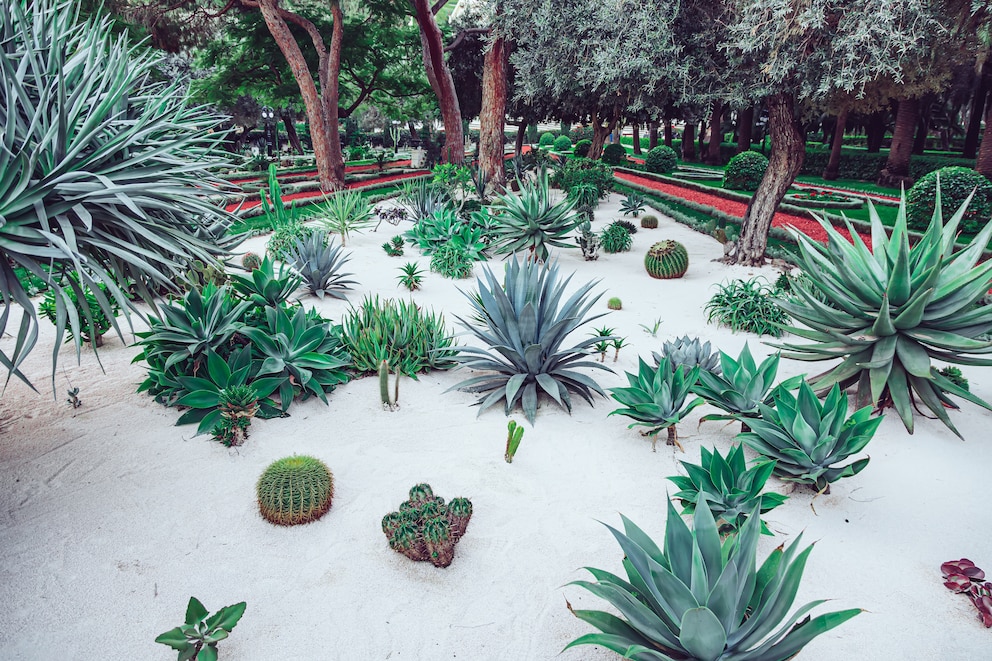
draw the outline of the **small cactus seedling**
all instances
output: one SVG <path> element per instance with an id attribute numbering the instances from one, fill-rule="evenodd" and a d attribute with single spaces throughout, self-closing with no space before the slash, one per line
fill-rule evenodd
<path id="1" fill-rule="evenodd" d="M 607 305 L 608 309 L 616 311 L 622 309 L 622 302 L 620 298 L 616 297 L 611 297 L 608 301 Z"/>
<path id="2" fill-rule="evenodd" d="M 385 360 L 381 360 L 378 371 L 380 396 L 382 406 L 384 410 L 393 411 L 398 408 L 398 404 L 395 399 L 390 397 L 389 386 L 389 363 Z M 399 375 L 397 372 L 397 382 L 396 386 L 398 392 L 398 383 Z"/>
<path id="3" fill-rule="evenodd" d="M 382 244 L 383 250 L 390 256 L 402 256 L 404 253 L 404 242 L 403 237 L 398 235 L 393 237 L 393 239 Z"/>
<path id="4" fill-rule="evenodd" d="M 472 513 L 472 503 L 466 498 L 455 498 L 446 506 L 444 499 L 434 495 L 430 485 L 421 483 L 411 488 L 410 499 L 401 504 L 398 511 L 387 514 L 382 520 L 382 529 L 389 542 L 389 547 L 415 561 L 429 561 L 437 567 L 446 567 L 451 564 L 454 556 L 454 546 L 465 532 Z"/>
<path id="5" fill-rule="evenodd" d="M 508 433 L 505 454 L 505 462 L 512 463 L 515 454 L 518 448 L 524 432 L 524 428 L 516 423 L 513 419 L 508 422 Z"/>
<path id="6" fill-rule="evenodd" d="M 591 335 L 600 339 L 594 346 L 595 351 L 600 354 L 600 363 L 605 362 L 606 353 L 612 345 L 613 335 L 616 329 L 605 327 L 595 329 Z"/>
<path id="7" fill-rule="evenodd" d="M 641 228 L 652 229 L 656 229 L 658 226 L 658 217 L 649 214 L 642 217 L 640 222 Z"/>
<path id="8" fill-rule="evenodd" d="M 74 409 L 78 408 L 82 405 L 82 401 L 78 396 L 80 391 L 78 387 L 74 387 L 67 390 L 68 395 L 67 402 Z"/>
<path id="9" fill-rule="evenodd" d="M 221 415 L 221 422 L 213 431 L 214 438 L 228 447 L 242 446 L 248 435 L 248 429 L 259 408 L 257 392 L 251 385 L 237 385 L 220 390 L 218 409 Z"/>

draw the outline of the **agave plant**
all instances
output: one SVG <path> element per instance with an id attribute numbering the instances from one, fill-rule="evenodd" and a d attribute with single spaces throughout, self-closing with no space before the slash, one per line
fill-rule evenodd
<path id="1" fill-rule="evenodd" d="M 603 570 L 588 568 L 597 582 L 577 581 L 573 583 L 608 601 L 621 615 L 589 610 L 572 610 L 573 614 L 602 632 L 584 635 L 568 644 L 566 649 L 580 645 L 598 645 L 636 661 L 782 661 L 792 658 L 810 641 L 861 613 L 860 608 L 833 612 L 811 618 L 806 615 L 824 601 L 813 601 L 787 615 L 795 600 L 812 545 L 800 550 L 801 533 L 791 545 L 775 548 L 758 569 L 756 560 L 760 529 L 758 517 L 749 517 L 738 534 L 721 541 L 713 515 L 703 502 L 697 502 L 691 531 L 669 502 L 663 550 L 627 517 L 623 517 L 624 533 L 607 525 L 624 552 L 625 579 Z"/>
<path id="2" fill-rule="evenodd" d="M 636 218 L 644 210 L 646 201 L 643 196 L 635 192 L 630 192 L 621 203 L 621 211 L 624 216 L 632 215 Z"/>
<path id="3" fill-rule="evenodd" d="M 760 454 L 776 461 L 775 473 L 784 480 L 809 485 L 819 491 L 828 490 L 831 482 L 857 474 L 867 466 L 869 459 L 863 458 L 844 466 L 836 465 L 864 449 L 882 421 L 882 417 L 871 418 L 871 405 L 861 408 L 848 418 L 848 398 L 835 383 L 822 404 L 808 384 L 801 382 L 796 397 L 787 389 L 778 386 L 773 393 L 774 407 L 759 403 L 760 419 L 750 421 L 751 432 L 739 435 L 740 440 Z"/>
<path id="4" fill-rule="evenodd" d="M 341 246 L 346 245 L 348 236 L 352 233 L 359 233 L 371 226 L 373 222 L 373 210 L 367 199 L 359 191 L 345 190 L 330 195 L 320 206 L 319 216 L 324 227 L 332 232 L 337 233 L 341 236 Z"/>
<path id="5" fill-rule="evenodd" d="M 673 341 L 664 341 L 661 353 L 651 352 L 656 365 L 660 363 L 664 358 L 668 358 L 673 369 L 680 365 L 690 368 L 698 366 L 703 370 L 719 375 L 721 371 L 719 352 L 711 350 L 710 342 L 700 342 L 699 338 L 691 338 L 684 336 Z M 651 328 L 642 325 L 646 330 Z"/>
<path id="6" fill-rule="evenodd" d="M 528 251 L 532 257 L 542 261 L 547 261 L 550 247 L 576 247 L 566 240 L 567 234 L 577 227 L 582 219 L 574 211 L 576 201 L 567 198 L 557 203 L 552 202 L 547 174 L 542 168 L 535 182 L 522 182 L 520 195 L 509 193 L 496 196 L 497 200 L 493 206 L 498 222 L 494 232 L 494 242 L 497 255 Z"/>
<path id="7" fill-rule="evenodd" d="M 120 334 L 112 309 L 111 299 L 129 315 L 134 308 L 119 283 L 132 282 L 136 295 L 154 307 L 154 290 L 161 286 L 173 289 L 172 279 L 194 258 L 213 264 L 232 240 L 213 241 L 234 218 L 209 199 L 224 184 L 211 170 L 229 163 L 220 145 L 225 133 L 214 131 L 223 118 L 187 103 L 177 84 L 158 83 L 157 67 L 164 56 L 152 49 L 134 47 L 112 36 L 110 17 L 79 22 L 79 3 L 60 0 L 36 0 L 32 2 L 5 2 L 0 30 L 0 202 L 0 237 L 4 258 L 0 260 L 0 334 L 5 330 L 14 303 L 24 310 L 10 353 L 0 351 L 0 365 L 29 385 L 19 367 L 38 342 L 37 310 L 13 268 L 21 266 L 56 293 L 56 347 L 69 327 L 78 352 L 83 336 L 83 321 L 93 327 L 86 307 L 81 318 L 60 279 L 71 273 L 93 294 L 98 306 Z"/>
<path id="8" fill-rule="evenodd" d="M 594 392 L 606 396 L 594 379 L 576 370 L 587 367 L 611 371 L 603 365 L 586 359 L 599 337 L 588 338 L 571 347 L 563 349 L 562 345 L 569 334 L 579 327 L 604 315 L 586 316 L 601 294 L 590 298 L 590 291 L 598 282 L 588 282 L 562 304 L 562 299 L 572 276 L 560 282 L 558 264 L 539 265 L 529 260 L 521 262 L 514 257 L 507 264 L 502 284 L 489 268 L 484 269 L 485 282 L 478 278 L 478 294 L 464 293 L 478 319 L 473 323 L 457 318 L 467 332 L 498 353 L 471 346 L 462 348 L 458 360 L 463 366 L 491 373 L 465 380 L 452 388 L 483 394 L 477 403 L 481 412 L 502 400 L 507 415 L 519 400 L 528 420 L 533 424 L 536 414 L 539 392 L 543 391 L 570 412 L 572 405 L 570 393 L 576 393 L 592 405 Z"/>
<path id="9" fill-rule="evenodd" d="M 301 277 L 303 282 L 311 293 L 321 299 L 326 295 L 336 299 L 347 300 L 344 292 L 351 289 L 350 285 L 358 283 L 347 278 L 352 273 L 341 273 L 340 270 L 351 257 L 342 253 L 342 246 L 338 246 L 333 238 L 328 239 L 327 233 L 317 232 L 298 242 L 290 252 L 289 256 L 294 271 Z"/>
<path id="10" fill-rule="evenodd" d="M 287 301 L 300 285 L 303 279 L 281 263 L 277 271 L 273 261 L 267 255 L 262 261 L 260 267 L 252 271 L 250 275 L 231 274 L 231 281 L 234 291 L 257 308 L 276 307 Z"/>
<path id="11" fill-rule="evenodd" d="M 962 250 L 955 252 L 955 240 L 970 197 L 944 225 L 939 202 L 927 231 L 911 248 L 906 219 L 906 201 L 903 195 L 890 237 L 869 202 L 872 236 L 871 249 L 852 231 L 853 244 L 826 222 L 819 220 L 829 240 L 822 245 L 799 234 L 795 235 L 800 248 L 797 263 L 826 302 L 822 302 L 805 287 L 794 288 L 800 300 L 781 300 L 780 305 L 805 327 L 792 332 L 813 342 L 805 345 L 782 343 L 787 358 L 814 361 L 841 358 L 841 363 L 809 380 L 821 392 L 836 383 L 844 389 L 857 385 L 856 405 L 876 404 L 879 410 L 894 406 L 909 433 L 914 429 L 913 410 L 915 397 L 958 436 L 945 408 L 959 408 L 948 395 L 955 395 L 991 410 L 991 405 L 938 373 L 932 364 L 932 359 L 963 365 L 992 365 L 992 358 L 979 357 L 992 352 L 992 343 L 981 337 L 992 328 L 992 306 L 976 306 L 992 285 L 992 260 L 976 266 L 992 235 L 991 222 Z"/>
<path id="12" fill-rule="evenodd" d="M 398 199 L 400 205 L 410 219 L 416 222 L 432 214 L 438 209 L 448 206 L 449 199 L 445 191 L 441 187 L 434 185 L 428 178 L 422 178 L 404 184 L 403 189 Z"/>
<path id="13" fill-rule="evenodd" d="M 252 342 L 255 352 L 263 360 L 257 373 L 260 378 L 271 374 L 280 379 L 278 393 L 282 412 L 287 410 L 297 392 L 305 399 L 313 394 L 327 404 L 325 393 L 331 391 L 337 385 L 348 381 L 348 375 L 344 370 L 351 362 L 345 358 L 340 341 L 331 330 L 329 323 L 309 317 L 301 307 L 292 312 L 283 308 L 265 307 L 266 327 L 244 328 L 242 332 Z"/>
<path id="14" fill-rule="evenodd" d="M 688 476 L 672 476 L 667 478 L 681 489 L 672 497 L 679 500 L 683 506 L 682 515 L 690 515 L 694 513 L 697 502 L 703 501 L 715 517 L 721 535 L 736 533 L 748 517 L 765 513 L 782 504 L 788 497 L 777 493 L 761 493 L 775 466 L 775 460 L 758 460 L 750 469 L 746 467 L 742 446 L 734 445 L 725 459 L 717 449 L 710 451 L 702 446 L 700 465 L 682 461 Z M 772 534 L 763 520 L 760 526 L 763 534 Z"/>
<path id="15" fill-rule="evenodd" d="M 725 353 L 720 352 L 721 373 L 717 374 L 704 370 L 700 372 L 698 381 L 693 391 L 704 398 L 707 402 L 725 411 L 727 414 L 714 414 L 703 416 L 700 421 L 741 419 L 743 430 L 747 431 L 749 422 L 759 416 L 759 405 L 768 399 L 776 378 L 779 360 L 779 355 L 774 353 L 757 366 L 750 352 L 749 347 L 746 342 L 744 349 L 736 360 Z M 782 382 L 782 387 L 792 389 L 797 386 L 802 377 L 795 377 Z"/>
<path id="16" fill-rule="evenodd" d="M 414 227 L 403 235 L 405 239 L 419 248 L 424 255 L 430 255 L 444 245 L 453 244 L 469 253 L 473 261 L 484 259 L 482 252 L 487 247 L 483 241 L 484 230 L 474 223 L 466 222 L 459 217 L 454 209 L 449 206 L 444 206 L 417 221 Z"/>
<path id="17" fill-rule="evenodd" d="M 676 425 L 692 410 L 705 402 L 699 397 L 688 399 L 699 375 L 699 367 L 693 367 L 686 373 L 684 366 L 672 367 L 668 359 L 663 359 L 659 366 L 653 368 L 640 358 L 638 374 L 625 373 L 630 386 L 610 389 L 610 396 L 625 407 L 612 411 L 609 415 L 620 414 L 635 420 L 629 427 L 644 426 L 649 428 L 644 433 L 652 438 L 652 451 L 655 451 L 657 435 L 663 428 L 668 430 L 668 443 L 683 449 L 677 438 Z"/>

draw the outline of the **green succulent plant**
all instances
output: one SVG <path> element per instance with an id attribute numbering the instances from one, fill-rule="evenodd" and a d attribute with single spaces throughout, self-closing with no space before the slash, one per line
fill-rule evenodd
<path id="1" fill-rule="evenodd" d="M 428 178 L 421 178 L 404 184 L 401 194 L 398 198 L 398 202 L 409 218 L 416 223 L 443 207 L 449 204 L 449 197 L 442 187 L 434 185 Z"/>
<path id="2" fill-rule="evenodd" d="M 464 221 L 452 206 L 442 206 L 417 221 L 412 229 L 403 234 L 405 239 L 418 247 L 424 255 L 430 255 L 443 246 L 450 244 L 455 244 L 469 253 L 473 260 L 483 259 L 482 252 L 486 248 L 483 238 L 483 229 L 474 223 Z"/>
<path id="3" fill-rule="evenodd" d="M 751 431 L 737 436 L 741 441 L 760 454 L 776 461 L 774 473 L 784 480 L 809 485 L 818 491 L 828 490 L 831 483 L 839 479 L 855 475 L 867 466 L 869 459 L 863 458 L 844 466 L 836 465 L 849 457 L 862 451 L 881 423 L 882 417 L 871 418 L 871 406 L 862 407 L 848 418 L 848 398 L 835 383 L 822 404 L 808 384 L 802 381 L 795 396 L 787 389 L 778 386 L 773 393 L 774 406 L 759 404 L 760 419 L 749 420 Z"/>
<path id="4" fill-rule="evenodd" d="M 178 661 L 217 661 L 218 657 L 217 644 L 228 637 L 243 615 L 246 609 L 246 601 L 224 607 L 211 615 L 198 599 L 191 597 L 188 604 L 184 624 L 156 637 L 155 642 L 168 646 L 178 652 Z"/>
<path id="5" fill-rule="evenodd" d="M 687 271 L 689 263 L 688 253 L 683 244 L 673 240 L 664 240 L 655 243 L 651 246 L 645 256 L 645 269 L 651 277 L 658 279 L 682 278 Z"/>
<path id="6" fill-rule="evenodd" d="M 54 289 L 49 288 L 38 307 L 38 312 L 58 327 L 58 314 L 61 307 L 68 320 L 71 308 L 76 316 L 75 323 L 71 318 L 66 329 L 66 342 L 74 341 L 78 329 L 79 339 L 102 347 L 102 337 L 113 325 L 112 318 L 120 312 L 120 307 L 105 285 L 99 284 L 97 288 L 101 292 L 102 304 L 88 287 L 81 287 L 78 278 L 70 274 L 62 284 L 61 295 L 57 295 Z M 112 316 L 108 318 L 104 312 L 107 307 Z"/>
<path id="7" fill-rule="evenodd" d="M 249 301 L 255 308 L 263 308 L 267 306 L 276 307 L 286 302 L 301 284 L 302 279 L 289 268 L 281 264 L 277 271 L 273 260 L 267 255 L 262 261 L 260 267 L 254 270 L 249 275 L 231 274 L 231 281 L 232 289 L 243 299 Z"/>
<path id="8" fill-rule="evenodd" d="M 655 364 L 659 364 L 664 358 L 668 358 L 673 369 L 682 364 L 688 369 L 697 366 L 702 370 L 717 374 L 721 374 L 720 357 L 719 352 L 712 351 L 710 342 L 700 342 L 699 337 L 693 338 L 684 336 L 673 341 L 664 341 L 661 354 L 654 352 L 652 354 Z"/>
<path id="9" fill-rule="evenodd" d="M 639 358 L 638 374 L 625 373 L 629 387 L 610 388 L 610 396 L 625 407 L 612 411 L 609 415 L 620 414 L 636 421 L 627 427 L 644 426 L 649 429 L 644 433 L 652 438 L 652 450 L 655 450 L 657 435 L 663 428 L 668 430 L 668 443 L 682 448 L 678 441 L 676 425 L 695 408 L 704 403 L 701 397 L 689 397 L 699 375 L 698 367 L 691 368 L 687 373 L 683 366 L 672 368 L 668 359 L 663 359 L 658 367 L 651 367 L 644 360 Z"/>
<path id="10" fill-rule="evenodd" d="M 635 192 L 630 192 L 621 203 L 621 211 L 624 216 L 632 215 L 633 217 L 637 218 L 642 211 L 644 210 L 646 201 L 643 196 Z"/>
<path id="11" fill-rule="evenodd" d="M 718 291 L 706 304 L 707 322 L 726 326 L 735 331 L 753 332 L 759 335 L 771 335 L 775 337 L 782 337 L 785 327 L 789 325 L 789 316 L 785 313 L 775 297 L 780 291 L 758 277 L 747 280 L 733 280 L 725 284 L 718 285 Z"/>
<path id="12" fill-rule="evenodd" d="M 566 648 L 589 644 L 600 646 L 637 661 L 781 661 L 792 658 L 810 641 L 861 613 L 857 608 L 810 617 L 806 615 L 824 601 L 814 601 L 787 615 L 795 600 L 812 545 L 800 551 L 801 533 L 791 545 L 777 547 L 757 568 L 757 549 L 760 532 L 759 517 L 749 517 L 738 534 L 721 541 L 711 510 L 701 502 L 695 507 L 693 530 L 687 526 L 669 501 L 664 545 L 661 549 L 641 529 L 623 516 L 624 533 L 607 525 L 624 552 L 625 579 L 603 570 L 588 568 L 596 582 L 578 581 L 573 583 L 608 601 L 621 615 L 591 610 L 572 610 L 574 615 L 600 630 L 572 641 Z"/>
<path id="13" fill-rule="evenodd" d="M 542 170 L 534 182 L 523 182 L 519 196 L 511 193 L 497 196 L 493 208 L 498 217 L 493 239 L 496 254 L 512 254 L 526 251 L 534 258 L 544 262 L 548 259 L 551 247 L 567 248 L 576 247 L 567 241 L 567 236 L 582 220 L 574 211 L 575 205 L 574 200 L 568 198 L 555 204 L 551 199 L 550 188 L 546 171 Z"/>
<path id="14" fill-rule="evenodd" d="M 248 435 L 247 431 L 250 426 L 252 420 L 259 411 L 260 405 L 256 388 L 251 385 L 243 384 L 229 387 L 220 391 L 219 406 L 221 413 L 221 421 L 213 431 L 214 439 L 229 447 L 243 445 Z"/>
<path id="15" fill-rule="evenodd" d="M 321 518 L 331 508 L 334 489 L 333 475 L 325 464 L 312 456 L 294 456 L 276 460 L 269 465 L 260 477 L 256 487 L 256 492 L 260 513 L 270 523 L 287 526 L 311 523 Z"/>
<path id="16" fill-rule="evenodd" d="M 328 241 L 328 236 L 322 232 L 316 232 L 306 239 L 300 241 L 289 251 L 288 258 L 293 270 L 299 275 L 303 283 L 311 293 L 321 299 L 325 296 L 342 300 L 347 300 L 345 293 L 357 282 L 346 277 L 354 274 L 339 272 L 345 263 L 350 260 L 350 255 L 342 253 L 343 245 L 338 246 L 332 236 Z"/>
<path id="17" fill-rule="evenodd" d="M 605 252 L 612 254 L 629 251 L 632 246 L 632 241 L 631 234 L 625 226 L 615 222 L 607 226 L 600 235 L 600 245 Z"/>
<path id="18" fill-rule="evenodd" d="M 595 184 L 589 183 L 581 183 L 572 186 L 568 191 L 567 195 L 569 199 L 574 200 L 575 208 L 588 208 L 595 209 L 599 204 L 601 197 L 601 191 Z"/>
<path id="19" fill-rule="evenodd" d="M 704 370 L 699 373 L 699 380 L 693 390 L 710 404 L 724 410 L 727 414 L 714 414 L 703 416 L 700 421 L 741 419 L 745 431 L 753 418 L 759 417 L 759 405 L 768 400 L 777 374 L 779 355 L 775 354 L 768 357 L 760 365 L 756 365 L 746 342 L 745 346 L 737 360 L 720 351 L 720 363 L 721 369 L 719 374 Z M 784 381 L 781 386 L 789 390 L 797 387 L 802 378 L 801 376 Z"/>
<path id="20" fill-rule="evenodd" d="M 463 279 L 472 276 L 473 262 L 465 252 L 451 242 L 438 248 L 434 253 L 431 259 L 430 266 L 431 271 L 435 272 L 447 278 L 454 279 Z"/>
<path id="21" fill-rule="evenodd" d="M 339 234 L 341 238 L 341 245 L 345 247 L 349 234 L 362 232 L 373 224 L 373 210 L 367 199 L 359 191 L 349 190 L 343 190 L 328 196 L 320 206 L 319 216 L 322 224 L 328 231 Z"/>
<path id="22" fill-rule="evenodd" d="M 955 252 L 955 239 L 968 201 L 944 224 L 938 200 L 929 228 L 911 248 L 907 228 L 905 199 L 903 195 L 891 235 L 887 234 L 874 206 L 868 203 L 873 236 L 871 249 L 852 231 L 852 243 L 824 220 L 819 221 L 828 239 L 823 245 L 794 232 L 800 249 L 795 261 L 827 303 L 821 302 L 802 286 L 794 290 L 801 300 L 782 300 L 779 304 L 803 326 L 792 331 L 810 344 L 783 343 L 784 357 L 812 361 L 841 358 L 840 363 L 809 380 L 821 393 L 836 383 L 844 389 L 857 385 L 856 405 L 874 404 L 880 409 L 895 408 L 908 432 L 914 430 L 914 398 L 918 398 L 928 410 L 959 436 L 945 409 L 959 407 L 948 395 L 955 395 L 992 411 L 991 405 L 940 374 L 932 364 L 933 359 L 961 365 L 992 365 L 992 343 L 983 337 L 992 327 L 992 306 L 975 306 L 985 295 L 992 281 L 992 261 L 977 264 L 992 235 L 991 222 L 964 248 Z"/>
<path id="23" fill-rule="evenodd" d="M 560 281 L 558 264 L 538 264 L 530 260 L 520 261 L 514 256 L 507 264 L 502 284 L 489 268 L 485 268 L 483 278 L 478 279 L 478 295 L 465 294 L 478 318 L 475 324 L 458 317 L 463 328 L 494 352 L 480 347 L 462 347 L 457 360 L 462 366 L 491 373 L 465 380 L 451 388 L 484 394 L 477 402 L 481 412 L 503 400 L 506 415 L 519 401 L 529 422 L 534 423 L 540 390 L 571 412 L 571 393 L 576 393 L 592 405 L 594 393 L 606 394 L 594 380 L 576 369 L 588 367 L 612 371 L 594 361 L 586 360 L 589 351 L 601 338 L 589 338 L 563 350 L 562 345 L 572 331 L 604 315 L 586 316 L 601 294 L 590 298 L 590 291 L 598 282 L 588 282 L 562 303 L 562 299 L 572 276 Z"/>
<path id="24" fill-rule="evenodd" d="M 675 476 L 667 477 L 681 490 L 672 497 L 681 501 L 683 515 L 693 515 L 697 502 L 704 502 L 715 518 L 721 535 L 736 533 L 748 517 L 766 513 L 785 502 L 787 496 L 772 492 L 761 493 L 775 466 L 775 460 L 759 460 L 750 468 L 746 467 L 742 446 L 735 444 L 724 458 L 717 449 L 710 451 L 701 446 L 701 460 L 699 465 L 684 461 L 680 462 L 686 470 L 688 476 Z M 768 535 L 772 534 L 763 520 L 761 526 L 762 533 Z"/>

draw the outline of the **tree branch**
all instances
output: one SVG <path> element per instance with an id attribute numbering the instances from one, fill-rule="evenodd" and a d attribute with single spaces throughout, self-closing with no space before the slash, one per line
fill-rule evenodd
<path id="1" fill-rule="evenodd" d="M 492 28 L 469 28 L 460 31 L 453 42 L 443 49 L 445 53 L 450 52 L 458 47 L 468 36 L 480 34 L 486 34 L 490 32 Z"/>

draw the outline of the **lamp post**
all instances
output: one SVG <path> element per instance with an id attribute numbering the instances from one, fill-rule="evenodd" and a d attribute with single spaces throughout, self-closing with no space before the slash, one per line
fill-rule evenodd
<path id="1" fill-rule="evenodd" d="M 398 143 L 400 135 L 400 127 L 399 129 L 400 121 L 398 120 L 391 120 L 390 136 L 394 143 L 394 147 L 393 154 L 397 153 L 398 149 Z"/>
<path id="2" fill-rule="evenodd" d="M 272 107 L 266 106 L 261 109 L 261 116 L 264 126 L 264 131 L 267 153 L 270 158 L 273 154 L 273 147 L 278 152 L 277 134 L 275 128 L 275 113 Z"/>

